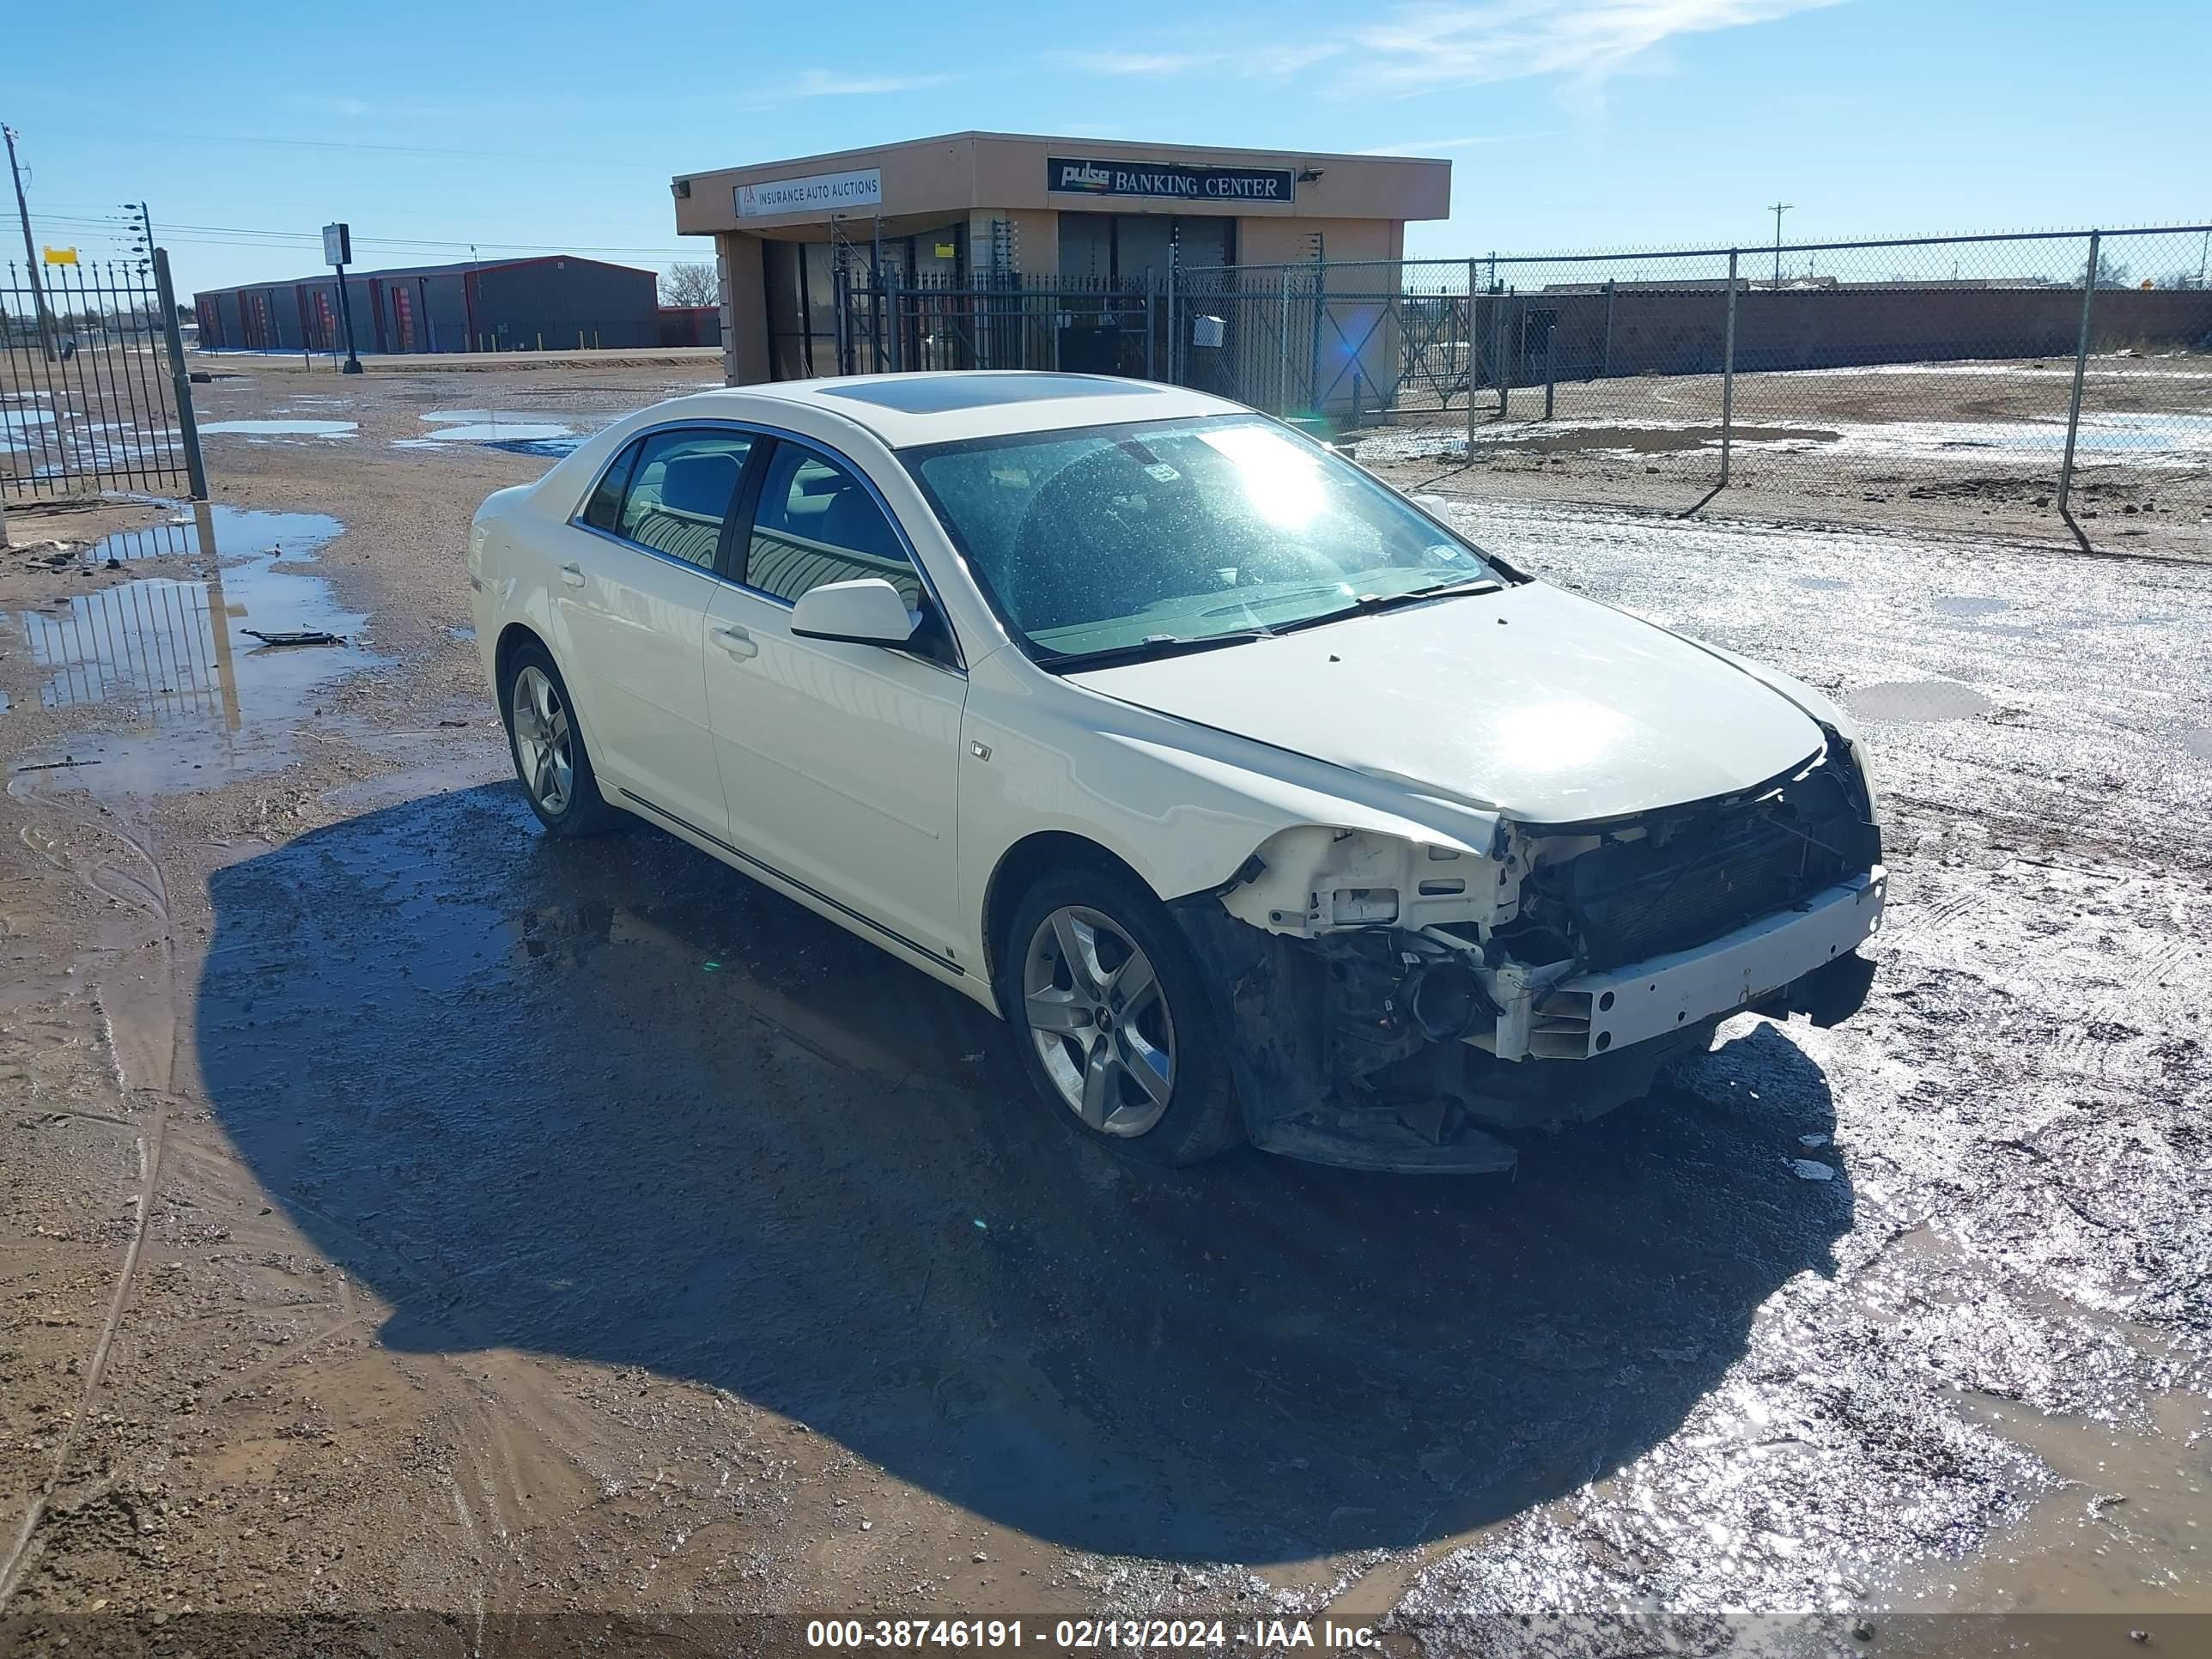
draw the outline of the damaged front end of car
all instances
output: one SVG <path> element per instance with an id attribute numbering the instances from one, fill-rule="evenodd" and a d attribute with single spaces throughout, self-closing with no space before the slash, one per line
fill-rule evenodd
<path id="1" fill-rule="evenodd" d="M 1871 790 L 1854 744 L 1826 727 L 1823 750 L 1789 774 L 1731 796 L 1588 823 L 1530 823 L 1501 815 L 1486 847 L 1310 824 L 1274 835 L 1223 885 L 1172 905 L 1217 988 L 1250 1139 L 1266 1151 L 1358 1168 L 1466 1173 L 1510 1169 L 1515 1150 L 1492 1132 L 1587 1120 L 1648 1092 L 1662 1065 L 1706 1048 L 1719 1021 L 1736 1012 L 1802 1013 L 1829 1025 L 1856 1012 L 1870 984 L 1873 966 L 1855 948 L 1879 926 L 1886 880 Z"/>

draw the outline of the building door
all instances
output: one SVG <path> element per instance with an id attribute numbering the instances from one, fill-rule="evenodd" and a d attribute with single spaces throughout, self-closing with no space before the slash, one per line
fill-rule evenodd
<path id="1" fill-rule="evenodd" d="M 404 286 L 401 284 L 392 289 L 393 322 L 398 349 L 402 352 L 411 352 L 416 349 L 414 318 L 413 299 Z"/>
<path id="2" fill-rule="evenodd" d="M 814 373 L 811 359 L 812 343 L 806 281 L 805 249 L 802 244 L 766 239 L 761 243 L 772 379 L 780 380 L 807 378 Z"/>
<path id="3" fill-rule="evenodd" d="M 1176 220 L 1167 215 L 1117 215 L 1115 223 L 1115 276 L 1126 286 L 1142 283 L 1147 271 L 1163 283 L 1170 263 Z M 1212 263 L 1191 259 L 1186 255 L 1186 263 Z"/>
<path id="4" fill-rule="evenodd" d="M 1176 248 L 1176 264 L 1192 267 L 1225 266 L 1235 264 L 1235 219 L 1226 216 L 1179 216 L 1171 222 Z"/>
<path id="5" fill-rule="evenodd" d="M 1114 275 L 1114 240 L 1115 215 L 1062 211 L 1059 216 L 1058 274 L 1065 278 L 1109 280 Z"/>

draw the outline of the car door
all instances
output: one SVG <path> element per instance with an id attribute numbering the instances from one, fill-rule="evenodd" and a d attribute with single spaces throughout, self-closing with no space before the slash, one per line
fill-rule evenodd
<path id="1" fill-rule="evenodd" d="M 781 439 L 763 461 L 738 581 L 719 590 L 709 608 L 705 658 L 708 708 L 734 841 L 787 877 L 894 939 L 971 972 L 981 964 L 957 961 L 957 753 L 967 682 L 951 639 L 906 542 L 876 493 L 850 461 L 802 443 Z M 798 638 L 789 629 L 793 603 L 815 586 L 870 576 L 885 577 L 925 619 L 912 647 L 902 649 Z"/>
<path id="2" fill-rule="evenodd" d="M 563 670 L 583 678 L 586 742 L 612 791 L 719 838 L 727 830 L 725 801 L 708 717 L 702 659 L 707 613 L 720 581 L 715 572 L 717 554 L 752 444 L 751 435 L 729 428 L 665 428 L 635 439 L 614 462 L 565 537 L 566 553 L 553 590 L 571 646 Z"/>

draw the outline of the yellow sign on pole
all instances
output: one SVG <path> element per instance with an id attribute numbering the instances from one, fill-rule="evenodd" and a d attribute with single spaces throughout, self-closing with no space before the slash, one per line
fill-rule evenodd
<path id="1" fill-rule="evenodd" d="M 47 246 L 43 249 L 44 263 L 52 265 L 76 266 L 79 264 L 78 252 L 75 247 L 58 248 Z"/>

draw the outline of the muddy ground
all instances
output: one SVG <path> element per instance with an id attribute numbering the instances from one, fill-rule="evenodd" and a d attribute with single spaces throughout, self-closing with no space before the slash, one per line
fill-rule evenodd
<path id="1" fill-rule="evenodd" d="M 1783 665 L 1860 710 L 1889 817 L 1893 888 L 1872 1003 L 1838 1031 L 1741 1018 L 1656 1097 L 1588 1127 L 1526 1138 L 1511 1181 L 1364 1177 L 1243 1153 L 1188 1173 L 1145 1172 L 1079 1142 L 1026 1097 L 1001 1030 L 968 1002 L 653 830 L 562 845 L 540 836 L 512 782 L 468 635 L 462 538 L 483 494 L 540 472 L 549 443 L 696 378 L 692 368 L 364 377 L 263 374 L 201 387 L 209 421 L 337 421 L 343 436 L 216 433 L 209 522 L 150 506 L 14 517 L 19 550 L 0 555 L 0 1646 L 74 1656 L 139 1641 L 150 1651 L 801 1651 L 804 1628 L 756 1614 L 1026 1617 L 1036 1647 L 1057 1615 L 1205 1614 L 1270 1651 L 1254 1620 L 1333 1616 L 1401 1654 L 2104 1653 L 2206 1650 L 2211 1420 L 2212 654 L 2202 567 L 1954 534 L 1638 517 L 1502 499 L 1478 471 L 1450 507 L 1483 540 L 1552 579 Z M 246 633 L 307 627 L 343 643 L 268 648 Z"/>
<path id="2" fill-rule="evenodd" d="M 1543 386 L 1514 387 L 1501 417 L 1493 389 L 1479 390 L 1469 475 L 1467 414 L 1403 413 L 1352 440 L 1361 459 L 1405 487 L 1443 475 L 1488 498 L 1601 507 L 1661 517 L 1702 512 L 1775 521 L 1959 532 L 1978 537 L 2080 543 L 2102 551 L 2212 556 L 2212 352 L 2126 353 L 2095 356 L 2085 366 L 2069 527 L 2057 502 L 2075 365 L 2070 358 L 1978 361 L 1738 375 L 1734 390 L 1729 484 L 1720 495 L 1723 386 L 1719 375 L 1644 376 L 1557 384 L 1548 420 Z"/>

